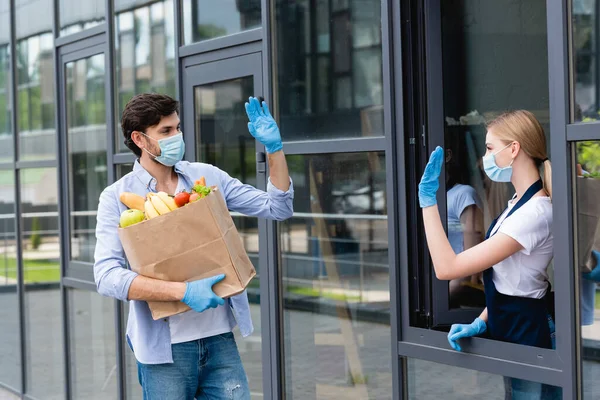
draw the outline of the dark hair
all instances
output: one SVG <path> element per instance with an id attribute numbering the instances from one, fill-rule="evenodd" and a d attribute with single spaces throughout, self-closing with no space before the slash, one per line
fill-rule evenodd
<path id="1" fill-rule="evenodd" d="M 458 127 L 449 127 L 445 133 L 445 138 L 446 148 L 451 151 L 451 157 L 446 166 L 446 178 L 447 176 L 446 190 L 450 189 L 457 184 L 469 184 L 468 159 L 468 151 L 465 139 L 466 132 Z"/>
<path id="2" fill-rule="evenodd" d="M 167 95 L 152 93 L 145 93 L 134 96 L 126 105 L 123 112 L 121 122 L 122 131 L 125 138 L 124 143 L 136 156 L 141 157 L 141 149 L 132 141 L 131 136 L 133 131 L 145 132 L 148 127 L 158 125 L 163 117 L 171 116 L 175 111 L 179 115 L 179 102 Z"/>

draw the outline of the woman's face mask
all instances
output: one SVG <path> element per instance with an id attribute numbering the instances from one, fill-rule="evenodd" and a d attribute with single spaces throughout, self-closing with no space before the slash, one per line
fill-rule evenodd
<path id="1" fill-rule="evenodd" d="M 175 135 L 158 140 L 151 137 L 142 132 L 139 132 L 147 137 L 158 142 L 159 146 L 161 152 L 159 156 L 154 155 L 144 148 L 147 153 L 154 157 L 156 161 L 166 166 L 171 167 L 175 165 L 178 162 L 182 160 L 185 152 L 185 144 L 183 140 L 183 135 L 181 132 Z"/>
<path id="2" fill-rule="evenodd" d="M 510 164 L 506 167 L 502 168 L 497 165 L 495 157 L 498 154 L 508 148 L 513 144 L 511 143 L 496 152 L 483 157 L 483 166 L 486 173 L 491 180 L 497 182 L 510 182 L 512 175 L 512 166 L 514 159 L 511 160 Z"/>

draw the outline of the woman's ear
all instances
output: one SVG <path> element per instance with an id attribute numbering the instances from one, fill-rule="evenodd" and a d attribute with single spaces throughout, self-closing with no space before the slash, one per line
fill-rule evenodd
<path id="1" fill-rule="evenodd" d="M 446 149 L 445 154 L 445 163 L 448 163 L 452 158 L 452 150 L 448 149 Z"/>
<path id="2" fill-rule="evenodd" d="M 520 152 L 520 143 L 515 141 L 511 144 L 511 155 L 513 159 L 516 159 Z"/>

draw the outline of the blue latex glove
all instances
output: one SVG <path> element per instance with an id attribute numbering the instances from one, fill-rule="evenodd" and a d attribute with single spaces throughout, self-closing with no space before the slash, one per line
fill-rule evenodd
<path id="1" fill-rule="evenodd" d="M 225 274 L 221 274 L 215 276 L 186 283 L 186 291 L 182 300 L 182 302 L 189 306 L 192 309 L 197 312 L 202 312 L 209 308 L 215 308 L 220 305 L 223 305 L 225 301 L 214 293 L 211 287 L 225 278 Z"/>
<path id="2" fill-rule="evenodd" d="M 262 101 L 262 108 L 259 103 L 258 99 L 254 97 L 250 97 L 248 102 L 245 103 L 246 112 L 250 121 L 248 124 L 248 129 L 252 136 L 265 146 L 267 153 L 273 153 L 283 149 L 282 142 L 280 133 L 277 124 L 271 115 L 266 102 Z"/>
<path id="3" fill-rule="evenodd" d="M 582 274 L 582 277 L 585 279 L 597 282 L 600 282 L 600 268 L 598 268 L 598 262 L 600 259 L 600 252 L 596 251 L 592 251 L 593 256 L 596 260 L 596 264 L 594 268 L 593 268 L 591 272 Z"/>
<path id="4" fill-rule="evenodd" d="M 470 324 L 453 324 L 448 335 L 448 341 L 452 348 L 458 351 L 462 351 L 461 347 L 457 342 L 458 339 L 480 335 L 486 331 L 487 327 L 485 322 L 479 318 L 477 318 Z"/>
<path id="5" fill-rule="evenodd" d="M 438 146 L 432 153 L 426 167 L 418 187 L 418 194 L 420 206 L 422 208 L 430 207 L 437 204 L 436 193 L 439 187 L 439 177 L 441 172 L 441 168 L 444 158 L 444 153 L 442 148 Z"/>

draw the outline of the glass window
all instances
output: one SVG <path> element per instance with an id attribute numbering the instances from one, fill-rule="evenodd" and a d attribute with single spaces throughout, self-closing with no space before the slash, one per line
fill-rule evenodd
<path id="1" fill-rule="evenodd" d="M 600 269 L 597 265 L 600 261 L 600 205 L 597 198 L 600 193 L 600 141 L 576 142 L 576 190 L 574 200 L 577 219 L 574 247 L 577 252 L 578 265 L 576 270 L 580 281 L 580 313 L 582 344 L 581 354 L 583 361 L 582 373 L 584 398 L 591 399 L 600 396 L 600 386 L 596 378 L 598 370 L 598 359 L 597 354 L 600 347 L 600 293 L 597 286 L 600 281 Z M 595 311 L 598 305 L 599 311 Z"/>
<path id="2" fill-rule="evenodd" d="M 246 77 L 238 79 L 195 87 L 195 101 L 197 157 L 201 161 L 218 167 L 247 184 L 256 185 L 255 140 L 248 132 L 244 103 L 254 92 L 253 77 Z M 257 271 L 257 277 L 251 281 L 247 290 L 250 302 L 250 310 L 255 328 L 254 333 L 249 337 L 242 339 L 237 328 L 234 332 L 244 367 L 248 376 L 251 392 L 262 393 L 262 357 L 259 279 L 260 275 L 260 266 L 258 256 L 258 247 L 259 239 L 257 218 L 234 214 L 233 219 L 249 257 Z"/>
<path id="3" fill-rule="evenodd" d="M 261 26 L 261 0 L 221 0 L 218 7 L 214 7 L 214 3 L 209 0 L 184 0 L 183 5 L 183 15 L 184 43 L 188 44 L 205 40 L 237 33 Z"/>
<path id="4" fill-rule="evenodd" d="M 373 0 L 333 2 L 332 8 L 329 1 L 277 0 L 275 8 L 277 44 L 276 59 L 279 121 L 284 141 L 376 136 L 384 135 L 383 116 L 383 91 L 381 29 L 381 2 Z"/>
<path id="5" fill-rule="evenodd" d="M 92 262 L 95 243 L 96 210 L 100 193 L 107 185 L 107 166 L 106 119 L 104 55 L 100 54 L 66 64 L 66 104 L 67 116 L 69 195 L 71 259 L 79 261 Z"/>
<path id="6" fill-rule="evenodd" d="M 15 389 L 20 389 L 21 383 L 21 368 L 19 314 L 18 299 L 16 291 L 17 279 L 17 265 L 16 242 L 17 238 L 15 222 L 15 186 L 14 171 L 0 171 L 0 231 L 2 235 L 0 246 L 2 253 L 0 260 L 0 306 L 0 321 L 2 321 L 2 327 L 0 331 L 0 383 Z"/>
<path id="7" fill-rule="evenodd" d="M 592 122 L 600 119 L 600 70 L 598 66 L 600 51 L 600 45 L 598 13 L 599 9 L 594 1 L 572 1 L 572 29 L 573 79 L 574 102 L 572 120 L 576 122 Z"/>
<path id="8" fill-rule="evenodd" d="M 16 0 L 16 22 L 17 44 L 16 48 L 17 110 L 17 120 L 19 135 L 19 156 L 21 160 L 29 160 L 56 159 L 56 150 L 54 72 L 54 63 L 53 59 L 54 43 L 52 32 L 52 18 L 48 18 L 48 12 L 53 6 L 51 0 Z"/>
<path id="9" fill-rule="evenodd" d="M 133 170 L 133 164 L 129 163 L 127 164 L 119 164 L 115 166 L 116 170 L 116 178 L 117 180 L 121 178 Z"/>
<path id="10" fill-rule="evenodd" d="M 117 398 L 117 365 L 114 316 L 114 300 L 100 295 L 95 292 L 73 289 L 68 289 L 68 319 L 70 334 L 70 365 L 73 387 L 73 398 L 80 399 L 112 399 Z"/>
<path id="11" fill-rule="evenodd" d="M 27 393 L 37 398 L 51 398 L 64 396 L 64 381 L 62 327 L 60 291 L 60 243 L 59 238 L 57 194 L 58 186 L 56 168 L 37 168 L 20 171 L 21 220 L 25 293 L 26 348 L 27 354 Z"/>
<path id="12" fill-rule="evenodd" d="M 450 242 L 455 252 L 459 253 L 482 242 L 489 225 L 506 207 L 514 192 L 512 184 L 492 182 L 484 172 L 481 159 L 485 153 L 486 123 L 506 111 L 520 109 L 531 111 L 542 125 L 549 144 L 549 105 L 546 2 L 539 0 L 528 2 L 527 8 L 508 0 L 489 2 L 457 1 L 441 2 L 442 75 L 443 83 L 443 114 L 436 116 L 444 121 L 445 168 L 447 229 Z M 471 322 L 485 305 L 482 276 L 478 274 L 446 283 L 435 280 L 434 284 L 448 285 L 448 308 L 469 311 L 445 315 L 443 320 L 462 323 Z M 448 310 L 436 310 L 437 316 Z"/>
<path id="13" fill-rule="evenodd" d="M 88 0 L 84 1 L 74 0 L 59 0 L 59 7 L 60 35 L 66 35 L 78 32 L 92 27 L 104 22 L 106 0 Z"/>
<path id="14" fill-rule="evenodd" d="M 432 362 L 409 358 L 407 362 L 408 399 L 440 399 L 449 400 L 482 399 L 498 400 L 511 399 L 562 399 L 561 389 L 551 386 L 523 380 L 503 377 L 498 375 L 446 365 L 439 364 Z"/>
<path id="15" fill-rule="evenodd" d="M 13 132 L 11 122 L 11 113 L 9 97 L 11 80 L 10 71 L 10 54 L 9 50 L 10 38 L 10 23 L 9 2 L 3 2 L 0 6 L 0 111 L 0 163 L 5 162 L 12 162 L 14 155 L 14 151 Z"/>
<path id="16" fill-rule="evenodd" d="M 155 92 L 169 95 L 174 97 L 176 90 L 175 73 L 176 69 L 175 58 L 175 42 L 173 0 L 153 1 L 147 1 L 115 0 L 115 38 L 117 73 L 117 88 L 118 116 L 122 115 L 122 111 L 129 100 L 136 94 L 148 92 Z M 123 135 L 119 125 L 116 130 L 116 152 L 130 152 L 125 145 Z"/>
<path id="17" fill-rule="evenodd" d="M 286 398 L 291 399 L 364 399 L 389 398 L 392 388 L 390 342 L 390 310 L 385 161 L 383 153 L 345 153 L 327 155 L 287 156 L 290 173 L 295 185 L 294 217 L 279 224 L 284 305 L 284 343 Z"/>

